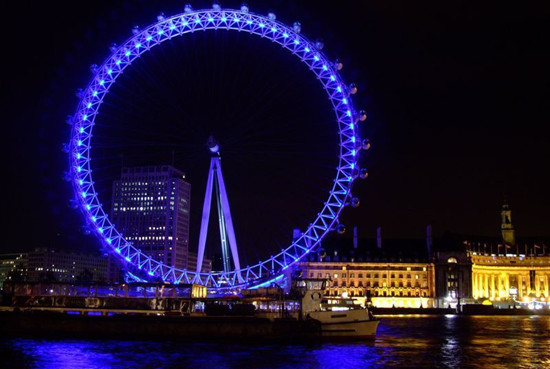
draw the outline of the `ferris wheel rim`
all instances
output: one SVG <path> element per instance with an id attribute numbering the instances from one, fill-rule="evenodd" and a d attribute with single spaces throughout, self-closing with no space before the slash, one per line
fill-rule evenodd
<path id="1" fill-rule="evenodd" d="M 112 52 L 100 66 L 91 66 L 93 76 L 85 89 L 79 92 L 79 101 L 75 114 L 71 120 L 71 137 L 69 145 L 69 171 L 77 204 L 84 215 L 87 223 L 101 243 L 122 259 L 151 276 L 175 283 L 198 283 L 218 288 L 232 288 L 245 285 L 259 285 L 284 273 L 290 266 L 301 260 L 318 246 L 321 241 L 334 227 L 341 212 L 351 195 L 351 187 L 358 174 L 357 160 L 359 145 L 356 123 L 359 118 L 354 108 L 348 89 L 334 64 L 320 50 L 319 45 L 308 40 L 295 25 L 291 28 L 278 21 L 272 15 L 264 16 L 244 10 L 213 8 L 186 12 L 167 17 L 159 16 L 156 21 L 142 30 L 134 28 L 133 35 L 120 46 L 112 48 Z M 308 66 L 322 84 L 333 106 L 338 127 L 340 150 L 334 183 L 320 213 L 299 238 L 275 255 L 254 265 L 229 272 L 196 272 L 169 266 L 152 258 L 124 238 L 104 211 L 94 187 L 91 165 L 91 142 L 93 127 L 104 97 L 120 75 L 138 57 L 164 41 L 190 33 L 208 30 L 230 30 L 247 32 L 275 42 L 295 55 Z"/>

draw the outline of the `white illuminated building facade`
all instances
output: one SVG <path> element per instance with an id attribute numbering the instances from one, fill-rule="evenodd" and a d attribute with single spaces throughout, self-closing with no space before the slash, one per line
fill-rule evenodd
<path id="1" fill-rule="evenodd" d="M 191 186 L 186 180 L 183 172 L 171 166 L 126 167 L 122 169 L 121 178 L 113 183 L 112 209 L 112 219 L 125 238 L 151 257 L 168 265 L 178 268 L 194 268 L 196 265 L 189 265 L 189 231 Z"/>

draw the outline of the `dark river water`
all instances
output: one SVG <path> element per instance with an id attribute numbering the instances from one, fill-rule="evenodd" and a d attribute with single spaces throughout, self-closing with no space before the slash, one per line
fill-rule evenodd
<path id="1" fill-rule="evenodd" d="M 126 340 L 95 340 L 0 338 L 0 368 L 7 368 L 234 368 L 383 368 L 387 367 L 416 368 L 550 368 L 550 317 L 535 316 L 473 317 L 456 316 L 402 317 L 383 317 L 377 337 L 374 341 L 355 343 L 334 343 L 289 345 L 273 344 L 204 343 Z"/>

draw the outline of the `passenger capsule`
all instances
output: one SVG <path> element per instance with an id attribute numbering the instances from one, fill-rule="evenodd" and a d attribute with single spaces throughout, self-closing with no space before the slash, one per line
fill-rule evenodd
<path id="1" fill-rule="evenodd" d="M 221 6 L 219 2 L 217 1 L 215 1 L 212 5 L 213 10 L 218 11 L 222 10 L 221 9 Z"/>
<path id="2" fill-rule="evenodd" d="M 337 225 L 336 229 L 337 233 L 342 234 L 344 234 L 346 232 L 346 228 L 345 225 L 340 223 L 340 224 Z"/>
<path id="3" fill-rule="evenodd" d="M 365 121 L 367 118 L 367 114 L 365 110 L 360 110 L 359 113 L 359 120 L 361 121 Z"/>
<path id="4" fill-rule="evenodd" d="M 343 64 L 341 60 L 340 59 L 336 59 L 336 61 L 334 63 L 335 68 L 339 71 L 343 69 Z"/>
<path id="5" fill-rule="evenodd" d="M 316 49 L 321 50 L 324 48 L 324 43 L 322 39 L 318 39 L 317 41 L 316 39 L 315 45 Z"/>
<path id="6" fill-rule="evenodd" d="M 360 204 L 360 199 L 357 197 L 353 197 L 350 202 L 350 205 L 355 208 L 357 208 Z"/>
<path id="7" fill-rule="evenodd" d="M 189 4 L 186 4 L 184 7 L 184 11 L 185 13 L 189 13 L 193 11 L 193 7 Z"/>
<path id="8" fill-rule="evenodd" d="M 364 150 L 369 150 L 371 147 L 371 143 L 369 139 L 363 139 L 361 143 L 361 148 Z"/>
<path id="9" fill-rule="evenodd" d="M 368 172 L 367 168 L 361 168 L 359 172 L 359 175 L 361 179 L 366 179 L 368 176 Z"/>
<path id="10" fill-rule="evenodd" d="M 243 3 L 240 8 L 241 12 L 246 13 L 248 13 L 249 12 L 249 8 L 247 4 L 245 3 Z"/>
<path id="11" fill-rule="evenodd" d="M 301 23 L 299 22 L 294 22 L 293 27 L 294 32 L 299 33 L 301 32 Z"/>
<path id="12" fill-rule="evenodd" d="M 353 95 L 357 93 L 358 92 L 358 88 L 356 84 L 355 83 L 351 83 L 353 84 L 350 84 L 349 89 L 349 93 Z"/>
<path id="13" fill-rule="evenodd" d="M 118 50 L 118 45 L 116 43 L 112 43 L 109 48 L 109 49 L 112 53 L 116 52 L 117 48 Z"/>
<path id="14" fill-rule="evenodd" d="M 268 18 L 273 21 L 276 20 L 276 16 L 275 13 L 271 12 L 268 13 Z"/>
<path id="15" fill-rule="evenodd" d="M 157 17 L 157 21 L 161 22 L 165 20 L 165 17 L 163 12 L 161 12 Z"/>

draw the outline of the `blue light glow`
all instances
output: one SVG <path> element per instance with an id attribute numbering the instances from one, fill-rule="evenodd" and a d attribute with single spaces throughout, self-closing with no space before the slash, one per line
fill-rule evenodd
<path id="1" fill-rule="evenodd" d="M 103 241 L 105 245 L 110 245 L 120 255 L 122 244 L 124 252 L 123 256 L 126 261 L 144 269 L 150 275 L 165 276 L 172 282 L 192 280 L 202 283 L 212 283 L 212 288 L 234 286 L 242 282 L 236 278 L 236 271 L 196 274 L 156 262 L 124 239 L 107 217 L 101 216 L 103 210 L 93 186 L 93 181 L 91 177 L 90 160 L 92 129 L 90 122 L 98 113 L 103 101 L 99 97 L 99 93 L 103 97 L 115 82 L 117 77 L 144 51 L 173 37 L 200 30 L 223 29 L 241 31 L 244 22 L 251 27 L 246 27 L 247 32 L 274 41 L 298 57 L 317 77 L 327 92 L 328 96 L 336 110 L 336 119 L 339 127 L 349 126 L 351 132 L 341 128 L 339 133 L 342 153 L 335 185 L 330 192 L 330 200 L 305 232 L 303 237 L 292 244 L 282 253 L 239 271 L 251 286 L 266 278 L 266 273 L 278 273 L 292 265 L 287 263 L 289 256 L 297 261 L 317 247 L 324 237 L 316 232 L 314 228 L 323 229 L 331 228 L 337 220 L 351 185 L 352 169 L 356 168 L 356 163 L 349 163 L 357 153 L 353 145 L 357 140 L 353 131 L 355 127 L 352 121 L 354 108 L 346 87 L 340 85 L 340 77 L 336 69 L 332 69 L 332 62 L 326 59 L 325 55 L 317 50 L 314 43 L 296 34 L 296 30 L 274 21 L 272 16 L 246 15 L 237 10 L 225 9 L 221 12 L 212 12 L 212 10 L 199 10 L 164 18 L 146 28 L 145 32 L 133 32 L 134 36 L 123 44 L 129 49 L 117 49 L 100 65 L 109 66 L 116 64 L 114 75 L 112 68 L 102 70 L 111 77 L 104 79 L 96 79 L 100 74 L 93 77 L 81 97 L 82 101 L 77 109 L 71 132 L 71 173 L 79 206 L 85 210 L 86 218 L 92 220 L 98 227 L 95 232 Z M 180 32 L 167 32 L 171 37 L 157 37 L 152 34 L 162 35 L 166 33 L 164 27 Z M 279 267 L 269 271 L 265 267 L 267 262 Z M 271 275 L 268 284 L 281 278 Z M 95 215 L 90 214 L 93 207 Z M 341 184 L 349 179 L 350 183 Z M 208 18 L 208 23 L 201 22 Z M 147 40 L 146 44 L 142 45 L 143 40 Z M 227 284 L 220 284 L 221 279 Z M 281 42 L 282 38 L 290 40 Z M 341 108 L 347 104 L 346 110 Z"/>

